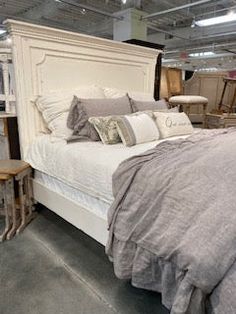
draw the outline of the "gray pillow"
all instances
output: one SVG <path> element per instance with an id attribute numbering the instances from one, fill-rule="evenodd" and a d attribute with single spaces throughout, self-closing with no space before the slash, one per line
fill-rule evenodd
<path id="1" fill-rule="evenodd" d="M 164 110 L 168 110 L 168 105 L 164 99 L 162 99 L 158 101 L 137 101 L 133 99 L 130 99 L 131 103 L 132 109 L 133 112 L 142 111 L 153 110 L 151 111 Z"/>
<path id="2" fill-rule="evenodd" d="M 73 140 L 69 138 L 67 141 L 69 142 L 72 140 L 73 142 L 77 140 L 80 141 L 88 140 L 95 141 L 99 141 L 100 138 L 96 130 L 92 124 L 87 120 L 91 117 L 101 116 L 118 115 L 123 115 L 132 113 L 131 106 L 129 99 L 127 95 L 119 98 L 105 99 L 81 99 L 76 96 L 74 96 L 69 113 L 67 123 L 68 128 L 73 129 Z"/>

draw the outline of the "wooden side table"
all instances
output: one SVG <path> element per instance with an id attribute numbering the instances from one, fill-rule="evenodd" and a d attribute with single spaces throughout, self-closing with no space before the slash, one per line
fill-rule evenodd
<path id="1" fill-rule="evenodd" d="M 3 175 L 7 175 L 14 179 L 19 196 L 19 205 L 20 215 L 17 215 L 16 207 L 18 206 L 13 206 L 12 215 L 12 224 L 10 229 L 7 234 L 7 239 L 11 239 L 15 234 L 19 234 L 25 227 L 36 215 L 32 212 L 33 202 L 33 195 L 31 181 L 31 176 L 32 170 L 29 164 L 23 161 L 17 160 L 0 160 L 0 173 Z M 12 193 L 14 193 L 14 189 L 12 187 Z"/>

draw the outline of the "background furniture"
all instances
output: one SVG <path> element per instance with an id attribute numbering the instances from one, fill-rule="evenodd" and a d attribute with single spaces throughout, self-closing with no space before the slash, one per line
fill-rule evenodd
<path id="1" fill-rule="evenodd" d="M 186 81 L 184 85 L 185 94 L 200 95 L 204 96 L 204 97 L 208 98 L 208 112 L 213 112 L 218 110 L 218 106 L 222 95 L 222 91 L 224 87 L 224 83 L 223 80 L 226 75 L 227 77 L 227 72 L 221 72 L 205 73 L 195 72 L 193 76 L 190 80 Z M 201 121 L 202 109 L 201 107 L 192 107 L 190 112 L 192 120 L 197 122 Z M 234 88 L 232 84 L 230 84 L 225 91 L 224 100 L 225 104 L 231 104 L 234 92 Z"/>
<path id="2" fill-rule="evenodd" d="M 1 112 L 0 113 L 0 160 L 3 159 L 10 159 L 8 158 L 16 159 L 20 159 L 20 149 L 18 131 L 17 119 L 15 115 L 13 114 L 8 114 Z"/>
<path id="3" fill-rule="evenodd" d="M 232 127 L 236 127 L 236 114 L 214 114 L 208 113 L 206 116 L 206 127 L 211 129 L 214 128 L 223 128 Z"/>
<path id="4" fill-rule="evenodd" d="M 14 79 L 12 62 L 11 57 L 11 50 L 9 47 L 5 47 L 3 40 L 2 42 L 0 41 L 0 109 L 5 111 L 7 113 L 15 113 L 15 102 L 16 100 L 14 90 Z"/>
<path id="5" fill-rule="evenodd" d="M 203 110 L 203 118 L 202 120 L 204 126 L 205 122 L 205 118 L 208 101 L 209 100 L 205 97 L 197 95 L 184 95 L 183 80 L 182 75 L 182 71 L 181 69 L 173 68 L 165 68 L 163 71 L 163 76 L 162 83 L 166 82 L 166 87 L 168 94 L 168 100 L 171 107 L 175 106 L 180 105 L 183 110 L 183 112 L 184 110 L 189 117 L 190 115 L 190 111 L 191 107 L 202 106 Z"/>
<path id="6" fill-rule="evenodd" d="M 19 234 L 34 217 L 35 216 L 32 211 L 33 201 L 33 196 L 31 180 L 31 175 L 32 171 L 30 165 L 24 161 L 16 160 L 0 160 L 0 178 L 6 176 L 7 176 L 6 182 L 10 181 L 10 178 L 14 179 L 17 194 L 18 198 L 16 200 L 13 183 L 10 188 L 11 202 L 11 224 L 10 228 L 5 236 L 8 240 L 12 238 L 15 234 Z M 7 200 L 6 189 L 4 189 L 3 193 L 4 199 Z M 4 203 L 6 206 L 6 201 Z M 19 209 L 19 211 L 16 210 Z"/>
<path id="7" fill-rule="evenodd" d="M 221 97 L 218 107 L 218 110 L 221 111 L 227 108 L 225 111 L 229 112 L 227 113 L 231 113 L 234 111 L 236 104 L 236 79 L 231 78 L 227 77 L 225 77 L 223 78 L 224 86 Z M 230 103 L 226 104 L 224 102 L 224 98 L 227 86 L 233 85 L 234 91 L 232 99 Z"/>

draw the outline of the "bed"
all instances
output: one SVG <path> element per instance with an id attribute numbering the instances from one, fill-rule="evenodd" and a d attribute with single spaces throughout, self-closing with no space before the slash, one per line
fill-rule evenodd
<path id="1" fill-rule="evenodd" d="M 36 170 L 33 182 L 35 199 L 105 246 L 108 240 L 107 253 L 112 258 L 118 251 L 123 253 L 124 260 L 118 255 L 114 263 L 117 276 L 123 278 L 130 278 L 130 264 L 135 260 L 135 274 L 133 282 L 136 286 L 162 292 L 164 304 L 175 314 L 201 314 L 205 313 L 224 314 L 234 314 L 236 307 L 234 294 L 236 281 L 235 252 L 232 247 L 235 243 L 234 231 L 236 217 L 232 204 L 235 204 L 232 186 L 236 175 L 224 163 L 225 151 L 229 153 L 231 164 L 236 157 L 231 152 L 230 139 L 233 144 L 236 138 L 233 130 L 199 132 L 188 138 L 173 139 L 173 141 L 155 141 L 126 149 L 119 143 L 112 148 L 100 143 L 83 143 L 65 144 L 64 140 L 53 140 L 48 134 L 41 116 L 35 105 L 36 97 L 52 91 L 68 91 L 80 85 L 94 84 L 127 91 L 133 93 L 153 93 L 156 58 L 160 52 L 156 50 L 106 40 L 74 33 L 9 20 L 5 22 L 13 41 L 13 58 L 16 77 L 17 111 L 22 155 Z M 161 215 L 164 223 L 159 219 L 159 230 L 163 235 L 151 230 L 150 234 L 153 239 L 158 235 L 164 244 L 162 249 L 168 249 L 179 238 L 174 236 L 176 229 L 184 230 L 186 217 L 191 221 L 191 213 L 198 215 L 197 209 L 186 211 L 186 215 L 178 217 L 181 194 L 176 193 L 176 189 L 181 188 L 184 201 L 188 202 L 187 194 L 191 191 L 195 205 L 202 201 L 209 205 L 208 193 L 214 205 L 217 200 L 221 201 L 221 210 L 214 216 L 214 206 L 210 208 L 209 226 L 201 223 L 204 216 L 199 218 L 199 223 L 187 239 L 190 243 L 187 251 L 187 259 L 181 260 L 188 264 L 179 269 L 176 264 L 168 263 L 160 256 L 138 245 L 143 239 L 137 238 L 137 242 L 130 242 L 129 234 L 134 228 L 128 224 L 136 219 L 134 208 L 139 201 L 136 196 L 140 182 L 144 185 L 153 168 L 160 177 L 162 182 L 154 181 L 156 187 L 160 187 L 162 193 L 152 196 L 153 204 L 166 193 L 173 193 L 162 203 L 166 206 Z M 188 176 L 193 161 L 199 162 L 204 172 L 200 195 L 194 192 L 199 173 L 195 170 L 193 184 Z M 192 283 L 187 275 L 195 261 L 202 286 Z M 225 254 L 227 262 L 217 253 L 218 261 L 211 266 L 209 256 L 214 256 L 217 243 Z M 218 237 L 218 229 L 223 236 L 229 234 L 231 247 L 228 251 Z M 113 218 L 109 217 L 110 234 L 108 238 L 106 213 L 112 202 Z M 206 179 L 214 172 L 211 194 L 205 189 Z M 139 175 L 139 182 L 133 177 L 136 167 L 147 162 Z M 188 263 L 194 250 L 204 254 L 192 263 Z M 120 214 L 120 199 L 127 201 L 130 213 L 124 209 Z M 218 162 L 214 151 L 220 155 L 220 167 L 224 169 L 223 173 L 214 167 L 214 162 Z M 69 155 L 72 164 L 79 164 L 70 170 L 65 165 Z M 148 200 L 151 189 L 146 185 L 144 197 L 142 201 Z M 146 220 L 150 225 L 145 227 L 145 235 L 157 217 Z M 124 238 L 114 239 L 118 228 L 123 232 Z M 213 233 L 205 233 L 209 237 L 204 240 L 204 234 L 211 226 Z M 116 196 L 114 203 L 111 178 L 113 174 L 114 179 L 113 191 Z M 153 277 L 159 280 L 146 283 L 145 279 Z M 159 152 L 164 151 L 166 158 L 159 159 Z M 171 253 L 181 251 L 181 247 L 176 246 Z M 223 275 L 214 282 L 220 269 Z M 127 173 L 129 177 L 128 183 L 122 181 Z M 228 143 L 224 149 L 220 149 L 220 143 Z M 222 178 L 226 173 L 228 179 L 226 185 Z M 75 149 L 79 152 L 78 159 L 74 159 Z M 127 188 L 133 192 L 125 197 Z M 110 246 L 113 241 L 117 245 L 115 249 Z M 222 203 L 227 192 L 228 201 Z M 134 256 L 134 250 L 138 247 L 138 254 Z M 210 296 L 208 300 L 210 304 L 206 304 L 206 295 Z M 179 159 L 179 153 L 182 149 L 184 153 Z M 161 159 L 163 168 L 157 166 Z M 226 225 L 232 229 L 227 234 Z M 94 150 L 99 152 L 98 156 L 93 155 Z M 169 161 L 171 155 L 176 163 Z M 206 151 L 208 155 L 207 165 L 205 155 Z M 212 234 L 216 237 L 217 241 L 213 240 Z M 175 217 L 179 219 L 175 225 Z M 153 155 L 153 160 L 147 159 Z M 206 247 L 208 251 L 200 250 Z M 226 257 L 229 251 L 232 255 Z M 223 225 L 220 217 L 224 218 Z M 197 245 L 191 247 L 192 242 Z M 194 249 L 199 246 L 199 251 Z M 130 180 L 134 182 L 132 186 Z"/>
<path id="2" fill-rule="evenodd" d="M 37 97 L 51 91 L 72 90 L 81 85 L 90 85 L 95 84 L 101 86 L 112 87 L 127 91 L 142 92 L 153 94 L 156 60 L 158 55 L 161 51 L 84 35 L 7 19 L 5 24 L 11 37 L 14 68 L 16 80 L 17 110 L 22 159 L 25 159 L 28 149 L 38 135 L 45 133 L 45 127 L 42 118 L 34 104 Z M 38 180 L 33 180 L 35 199 L 104 245 L 107 239 L 107 223 L 104 217 L 94 215 L 80 204 L 54 191 Z M 62 208 L 67 208 L 66 213 Z"/>

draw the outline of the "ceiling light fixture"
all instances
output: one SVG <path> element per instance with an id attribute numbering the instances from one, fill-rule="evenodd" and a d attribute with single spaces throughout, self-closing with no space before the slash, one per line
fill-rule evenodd
<path id="1" fill-rule="evenodd" d="M 122 4 L 126 4 L 127 0 L 121 0 Z"/>
<path id="2" fill-rule="evenodd" d="M 236 13 L 232 12 L 230 12 L 230 13 L 226 15 L 220 16 L 215 17 L 201 20 L 195 22 L 196 25 L 202 27 L 214 25 L 224 23 L 233 22 L 231 21 L 236 21 Z"/>
<path id="3" fill-rule="evenodd" d="M 210 56 L 215 55 L 215 53 L 211 51 L 206 51 L 208 52 L 202 52 L 190 53 L 189 56 L 192 57 L 197 57 Z"/>

